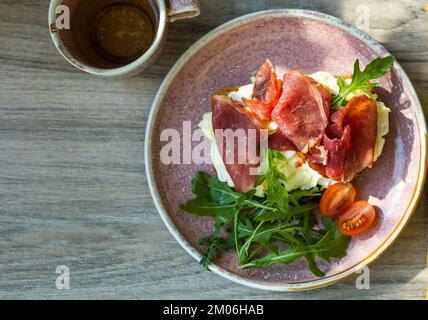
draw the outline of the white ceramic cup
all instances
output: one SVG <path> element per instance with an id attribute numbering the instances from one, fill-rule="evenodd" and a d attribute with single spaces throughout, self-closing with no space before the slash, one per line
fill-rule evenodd
<path id="1" fill-rule="evenodd" d="M 107 77 L 120 76 L 130 76 L 140 73 L 147 67 L 154 62 L 159 55 L 166 39 L 167 28 L 168 22 L 172 22 L 179 19 L 183 19 L 197 16 L 200 12 L 198 0 L 148 0 L 154 9 L 156 18 L 154 39 L 149 49 L 136 59 L 128 64 L 116 67 L 111 67 L 95 66 L 80 58 L 78 54 L 71 49 L 60 35 L 57 25 L 58 16 L 61 11 L 59 6 L 67 6 L 70 12 L 71 22 L 71 27 L 74 26 L 72 22 L 74 11 L 80 1 L 89 1 L 87 0 L 51 0 L 49 10 L 49 29 L 53 43 L 64 58 L 71 64 L 77 68 L 87 73 L 94 75 Z M 109 0 L 109 4 L 113 1 Z"/>

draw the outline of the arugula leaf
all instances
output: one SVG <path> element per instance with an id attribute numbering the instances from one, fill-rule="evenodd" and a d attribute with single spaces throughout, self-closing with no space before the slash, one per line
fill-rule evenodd
<path id="1" fill-rule="evenodd" d="M 321 277 L 325 276 L 325 273 L 320 270 L 315 260 L 315 255 L 312 253 L 306 253 L 305 256 L 306 262 L 309 269 L 313 274 L 319 277 Z"/>
<path id="2" fill-rule="evenodd" d="M 296 244 L 292 244 L 285 250 L 278 253 L 272 252 L 259 259 L 254 260 L 247 263 L 242 267 L 266 267 L 274 263 L 290 263 L 303 257 L 306 259 L 309 270 L 317 276 L 321 277 L 325 275 L 319 268 L 315 260 L 316 255 L 329 263 L 331 258 L 343 258 L 346 254 L 346 250 L 352 237 L 341 235 L 336 229 L 334 223 L 330 223 L 331 219 L 324 219 L 324 221 L 328 221 L 325 226 L 326 227 L 325 234 L 314 244 L 306 244 L 303 242 L 299 242 Z"/>
<path id="3" fill-rule="evenodd" d="M 279 263 L 288 264 L 297 260 L 303 257 L 306 252 L 304 246 L 300 245 L 295 246 L 291 246 L 285 250 L 277 253 L 272 252 L 261 258 L 249 262 L 242 266 L 243 268 L 254 267 L 267 267 L 274 263 Z"/>
<path id="4" fill-rule="evenodd" d="M 199 197 L 213 202 L 219 204 L 229 204 L 234 203 L 239 196 L 239 193 L 233 191 L 225 182 L 221 182 L 217 177 L 210 176 L 210 175 L 204 172 L 198 172 L 192 181 L 192 192 Z"/>
<path id="5" fill-rule="evenodd" d="M 319 245 L 324 250 L 320 250 L 318 256 L 329 263 L 331 258 L 343 258 L 346 254 L 347 247 L 348 247 L 352 237 L 343 235 L 337 230 L 334 220 L 323 217 L 322 221 L 326 230 L 328 230 L 327 234 L 329 234 L 329 239 Z"/>
<path id="6" fill-rule="evenodd" d="M 299 226 L 292 224 L 287 223 L 273 224 L 266 224 L 264 221 L 260 222 L 256 228 L 253 227 L 250 221 L 247 220 L 245 224 L 241 223 L 238 228 L 239 237 L 243 238 L 247 237 L 249 242 L 267 241 L 271 239 L 274 234 L 286 232 L 293 234 L 297 231 L 302 230 Z"/>
<path id="7" fill-rule="evenodd" d="M 311 199 L 314 197 L 320 197 L 322 193 L 320 188 L 316 187 L 308 190 L 297 190 L 293 191 L 293 193 L 289 195 L 290 200 L 294 203 L 299 203 L 300 200 L 300 202 L 310 200 L 308 201 L 313 202 L 315 201 L 318 203 L 317 199 Z"/>
<path id="8" fill-rule="evenodd" d="M 184 204 L 179 207 L 183 210 L 200 216 L 230 216 L 233 212 L 234 204 L 227 204 L 221 205 L 202 198 L 198 198 L 191 200 Z"/>
<path id="9" fill-rule="evenodd" d="M 377 58 L 367 65 L 364 70 L 360 70 L 360 63 L 358 59 L 354 62 L 354 69 L 351 83 L 347 84 L 341 77 L 338 77 L 337 82 L 339 89 L 339 93 L 335 96 L 333 101 L 333 105 L 342 106 L 344 105 L 349 94 L 358 90 L 362 90 L 367 91 L 372 88 L 376 87 L 378 83 L 373 83 L 369 81 L 374 80 L 380 78 L 386 74 L 390 69 L 395 59 L 391 56 L 388 56 L 383 58 Z"/>
<path id="10" fill-rule="evenodd" d="M 267 195 L 267 201 L 269 205 L 274 206 L 282 213 L 288 216 L 290 213 L 288 192 L 284 185 L 280 182 L 287 180 L 283 173 L 280 172 L 279 173 L 274 164 L 274 160 L 277 159 L 283 160 L 285 159 L 283 155 L 277 151 L 269 150 L 267 155 L 268 159 L 268 169 L 265 177 L 267 181 L 268 186 Z"/>
<path id="11" fill-rule="evenodd" d="M 315 257 L 318 256 L 330 263 L 330 258 L 341 258 L 346 252 L 346 248 L 351 238 L 342 236 L 338 237 L 335 236 L 333 231 L 329 230 L 315 245 L 307 245 L 301 242 L 296 245 L 291 245 L 285 250 L 277 253 L 272 252 L 259 259 L 254 260 L 247 263 L 242 267 L 266 267 L 274 263 L 285 263 L 285 264 L 293 262 L 298 259 L 305 257 L 311 272 L 318 276 L 324 276 L 324 274 L 318 267 L 315 261 Z"/>
<path id="12" fill-rule="evenodd" d="M 208 269 L 208 267 L 212 260 L 220 255 L 224 251 L 229 250 L 233 248 L 233 238 L 230 234 L 226 239 L 220 237 L 220 233 L 225 223 L 222 219 L 217 217 L 215 220 L 215 227 L 214 231 L 212 235 L 201 238 L 199 241 L 199 244 L 207 246 L 207 248 L 201 259 L 200 264 L 204 267 Z"/>
<path id="13" fill-rule="evenodd" d="M 258 215 L 256 218 L 257 221 L 268 221 L 272 222 L 276 220 L 282 220 L 289 217 L 289 216 L 280 211 L 267 211 Z"/>
<path id="14" fill-rule="evenodd" d="M 231 241 L 232 237 L 228 237 L 226 240 L 220 237 L 212 235 L 213 236 L 209 236 L 201 238 L 199 242 L 202 245 L 208 246 L 208 247 L 203 256 L 200 262 L 200 264 L 206 268 L 208 268 L 209 265 L 214 258 L 218 257 L 221 252 L 229 250 L 233 248 L 233 242 Z"/>
<path id="15" fill-rule="evenodd" d="M 242 193 L 235 192 L 224 182 L 222 182 L 216 177 L 211 176 L 204 172 L 198 172 L 192 181 L 192 191 L 196 196 L 196 198 L 188 201 L 180 206 L 181 210 L 201 216 L 223 216 L 224 220 L 227 221 L 233 217 L 236 202 L 240 197 Z M 275 209 L 252 200 L 249 198 L 244 202 L 249 206 L 262 208 L 270 210 Z"/>
<path id="16" fill-rule="evenodd" d="M 258 183 L 266 182 L 268 189 L 263 197 L 255 196 L 255 190 L 246 193 L 236 192 L 225 183 L 215 177 L 199 171 L 192 181 L 192 191 L 196 197 L 182 205 L 181 209 L 200 216 L 211 216 L 215 218 L 215 229 L 212 235 L 201 239 L 200 243 L 207 247 L 200 264 L 207 267 L 212 259 L 216 258 L 224 251 L 235 249 L 237 253 L 239 262 L 242 267 L 266 267 L 273 263 L 290 263 L 302 258 L 306 259 L 309 270 L 316 275 L 320 277 L 324 275 L 317 265 L 317 257 L 326 261 L 332 258 L 339 258 L 345 255 L 350 239 L 340 234 L 331 219 L 323 219 L 325 230 L 320 230 L 317 226 L 317 222 L 313 210 L 318 207 L 318 199 L 321 193 L 320 188 L 314 188 L 310 190 L 296 190 L 292 192 L 288 192 L 284 185 L 286 178 L 284 174 L 277 169 L 278 162 L 286 160 L 280 152 L 268 150 L 266 172 L 258 179 Z M 220 233 L 223 228 L 229 234 L 227 238 L 220 237 Z"/>
<path id="17" fill-rule="evenodd" d="M 234 221 L 233 219 L 234 227 L 234 240 L 236 252 L 237 252 L 239 261 L 241 261 L 242 257 L 241 256 L 241 246 L 239 238 L 238 230 L 239 222 L 239 214 L 244 202 L 252 197 L 254 193 L 242 193 L 240 197 L 238 199 L 235 204 L 234 213 Z"/>

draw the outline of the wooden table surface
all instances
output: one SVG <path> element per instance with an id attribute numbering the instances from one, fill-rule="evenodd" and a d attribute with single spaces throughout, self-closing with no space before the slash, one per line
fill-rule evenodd
<path id="1" fill-rule="evenodd" d="M 425 10 L 426 1 L 313 0 L 291 1 L 270 0 L 232 1 L 202 0 L 202 15 L 195 19 L 171 24 L 166 47 L 159 60 L 142 75 L 132 79 L 118 80 L 101 79 L 86 75 L 69 66 L 53 47 L 47 29 L 48 0 L 0 0 L 0 298 L 55 299 L 75 298 L 216 299 L 289 299 L 398 298 L 421 299 L 426 297 L 428 275 L 427 262 L 428 197 L 426 190 L 416 213 L 398 240 L 370 268 L 371 290 L 356 290 L 354 276 L 341 283 L 324 288 L 300 293 L 275 293 L 247 288 L 231 282 L 203 269 L 179 246 L 163 224 L 153 204 L 146 181 L 143 150 L 145 128 L 150 107 L 158 87 L 172 65 L 194 42 L 218 25 L 243 14 L 271 8 L 296 8 L 316 10 L 339 17 L 350 23 L 355 23 L 363 4 L 370 9 L 370 27 L 366 31 L 393 53 L 410 76 L 424 106 L 428 107 L 428 14 Z M 58 290 L 55 285 L 57 265 L 67 265 L 71 271 L 70 290 Z"/>

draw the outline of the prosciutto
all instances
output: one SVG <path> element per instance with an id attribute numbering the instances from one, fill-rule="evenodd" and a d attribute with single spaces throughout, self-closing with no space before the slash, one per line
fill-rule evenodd
<path id="1" fill-rule="evenodd" d="M 259 100 L 271 105 L 274 105 L 277 101 L 279 97 L 281 87 L 278 88 L 278 83 L 276 73 L 274 68 L 272 64 L 269 59 L 266 59 L 264 63 L 256 75 L 255 79 L 253 95 L 253 99 Z"/>
<path id="2" fill-rule="evenodd" d="M 252 99 L 242 99 L 245 106 L 247 106 L 250 110 L 254 112 L 259 119 L 266 122 L 270 120 L 272 111 L 276 104 L 280 96 L 282 88 L 281 87 L 281 81 L 278 80 L 275 70 L 269 59 L 266 59 L 264 63 L 256 75 L 253 92 Z"/>
<path id="3" fill-rule="evenodd" d="M 343 177 L 346 157 L 348 151 L 350 147 L 351 128 L 349 126 L 343 127 L 343 123 L 346 112 L 346 108 L 337 111 L 331 115 L 331 124 L 327 127 L 323 136 L 323 147 L 325 151 L 325 163 L 322 163 L 323 167 L 323 175 L 337 181 L 341 181 Z M 317 162 L 318 166 L 321 162 Z"/>
<path id="4" fill-rule="evenodd" d="M 284 74 L 283 85 L 283 91 L 279 100 L 272 113 L 272 118 L 277 124 L 282 133 L 294 144 L 299 151 L 306 153 L 312 148 L 317 145 L 322 141 L 325 130 L 329 122 L 329 110 L 332 99 L 332 95 L 319 84 L 312 79 L 297 71 L 291 71 Z"/>
<path id="5" fill-rule="evenodd" d="M 295 145 L 289 140 L 287 136 L 285 136 L 281 130 L 276 130 L 276 131 L 269 135 L 268 138 L 268 144 L 269 148 L 275 150 L 279 151 L 283 151 L 290 150 L 297 151 L 297 149 Z"/>
<path id="6" fill-rule="evenodd" d="M 308 161 L 310 166 L 324 176 L 337 181 L 347 182 L 352 180 L 354 176 L 373 164 L 374 160 L 374 149 L 376 141 L 377 129 L 377 109 L 375 101 L 363 95 L 352 98 L 344 108 L 331 115 L 331 124 L 327 127 L 323 136 L 322 145 L 327 152 L 327 162 L 323 165 L 318 161 L 314 161 L 313 157 L 309 156 Z"/>
<path id="7" fill-rule="evenodd" d="M 266 128 L 269 121 L 275 121 L 278 128 L 268 136 L 268 147 L 279 151 L 294 150 L 315 170 L 325 177 L 338 181 L 346 182 L 374 163 L 374 151 L 377 133 L 377 107 L 375 101 L 364 95 L 352 98 L 345 107 L 330 115 L 332 96 L 324 87 L 309 77 L 298 71 L 290 71 L 285 74 L 282 82 L 278 80 L 274 68 L 267 59 L 256 75 L 252 99 L 242 99 L 243 103 L 237 102 L 223 93 L 214 95 L 212 99 L 213 116 L 212 121 L 217 146 L 227 171 L 235 185 L 235 191 L 246 192 L 253 188 L 257 177 L 256 169 L 259 165 L 259 158 L 256 152 L 250 152 L 250 147 L 259 147 L 261 131 Z M 233 141 L 229 140 L 230 136 L 224 134 L 228 129 L 233 135 Z M 249 129 L 254 129 L 254 135 L 250 136 Z M 223 133 L 218 135 L 217 130 Z M 244 143 L 245 149 L 240 145 Z"/>
<path id="8" fill-rule="evenodd" d="M 346 126 L 339 134 L 335 130 L 332 134 L 332 127 L 328 127 L 324 135 L 323 140 L 324 146 L 327 152 L 327 159 L 325 171 L 326 176 L 334 180 L 338 181 L 342 180 L 343 175 L 344 171 L 345 162 L 347 155 L 349 149 L 351 145 L 351 130 L 349 126 Z"/>
<path id="9" fill-rule="evenodd" d="M 343 181 L 350 181 L 357 174 L 361 172 L 365 169 L 372 166 L 374 159 L 374 152 L 377 134 L 377 107 L 375 101 L 364 95 L 355 97 L 350 100 L 345 108 L 346 113 L 344 117 L 343 124 L 349 126 L 351 131 L 350 144 L 350 149 L 347 151 L 344 172 Z"/>
<path id="10" fill-rule="evenodd" d="M 260 143 L 260 134 L 261 126 L 257 119 L 237 102 L 227 96 L 221 95 L 214 95 L 212 98 L 212 124 L 215 135 L 216 144 L 227 170 L 235 186 L 235 190 L 239 192 L 246 192 L 254 188 L 257 177 L 255 173 L 256 169 L 259 165 L 259 160 L 256 154 L 249 151 L 250 146 L 258 146 Z M 228 132 L 235 136 L 231 140 Z M 252 128 L 254 134 L 249 134 Z"/>
<path id="11" fill-rule="evenodd" d="M 323 145 L 313 147 L 308 153 L 307 156 L 308 161 L 316 164 L 325 166 L 327 163 L 327 151 L 325 146 Z"/>

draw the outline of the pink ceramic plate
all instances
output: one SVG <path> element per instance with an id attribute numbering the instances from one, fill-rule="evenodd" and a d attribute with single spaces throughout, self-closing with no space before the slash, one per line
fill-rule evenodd
<path id="1" fill-rule="evenodd" d="M 221 88 L 249 83 L 249 76 L 261 65 L 265 58 L 269 58 L 281 73 L 288 69 L 297 69 L 307 73 L 318 71 L 328 71 L 334 74 L 351 74 L 354 61 L 358 58 L 365 64 L 378 56 L 389 54 L 381 45 L 364 33 L 336 18 L 315 12 L 296 10 L 275 10 L 250 14 L 226 23 L 208 34 L 189 49 L 174 66 L 162 84 L 155 99 L 150 115 L 146 132 L 146 168 L 149 185 L 156 207 L 169 230 L 190 255 L 200 261 L 202 249 L 197 242 L 199 238 L 210 233 L 213 227 L 211 220 L 184 213 L 179 210 L 179 205 L 192 196 L 190 191 L 191 179 L 198 170 L 210 171 L 210 166 L 193 164 L 165 165 L 159 161 L 160 149 L 165 143 L 160 141 L 160 133 L 163 129 L 172 128 L 182 132 L 183 121 L 191 119 L 194 130 L 203 113 L 210 111 L 210 96 Z M 304 260 L 288 265 L 275 265 L 265 269 L 242 270 L 238 266 L 233 252 L 224 255 L 211 266 L 211 270 L 229 279 L 245 285 L 264 289 L 285 291 L 315 288 L 336 282 L 352 274 L 377 258 L 397 237 L 407 223 L 417 204 L 423 185 L 426 167 L 426 125 L 420 104 L 411 83 L 399 64 L 395 63 L 392 72 L 382 80 L 378 92 L 380 97 L 392 111 L 390 115 L 390 128 L 383 153 L 373 167 L 355 181 L 361 197 L 366 198 L 376 207 L 378 217 L 375 227 L 369 232 L 352 240 L 346 257 L 330 264 L 320 265 L 327 276 L 318 279 L 307 270 Z"/>

